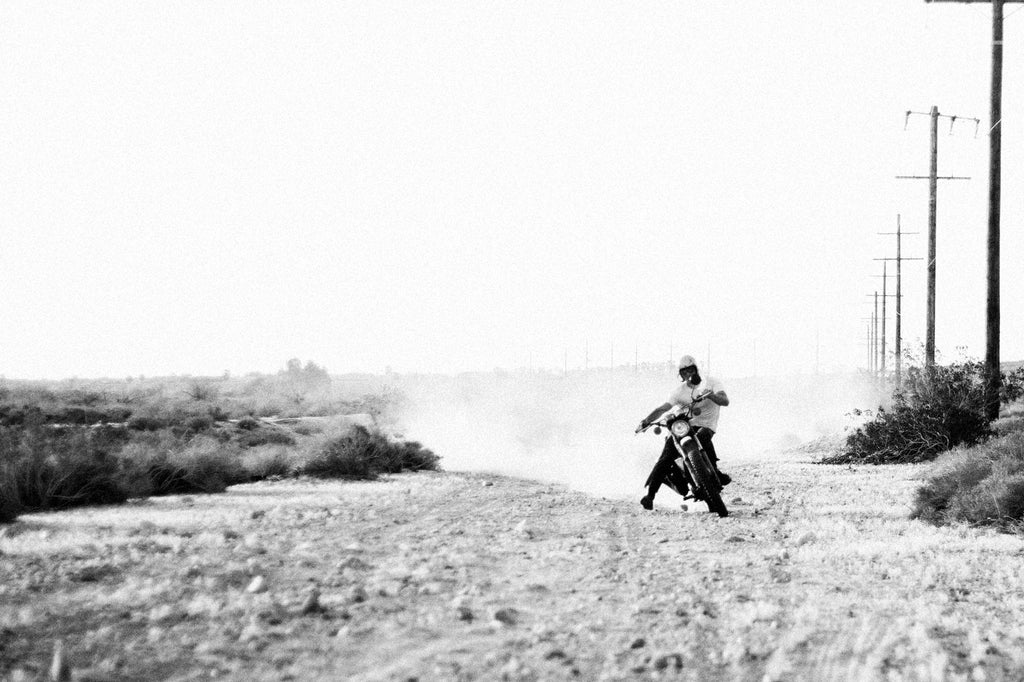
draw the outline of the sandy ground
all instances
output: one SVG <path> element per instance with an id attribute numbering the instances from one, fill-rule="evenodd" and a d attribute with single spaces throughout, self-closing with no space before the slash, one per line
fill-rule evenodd
<path id="1" fill-rule="evenodd" d="M 680 510 L 678 497 L 666 490 L 654 512 L 644 512 L 634 499 L 600 498 L 549 484 L 481 474 L 446 473 L 406 474 L 367 484 L 297 480 L 234 487 L 223 495 L 158 498 L 118 507 L 26 516 L 0 531 L 0 673 L 7 679 L 47 679 L 58 639 L 72 680 L 234 679 L 257 680 L 647 679 L 724 680 L 1024 680 L 1024 541 L 1019 537 L 963 527 L 938 529 L 906 519 L 921 467 L 828 467 L 810 464 L 805 453 L 779 462 L 735 465 L 726 497 L 733 515 L 723 520 L 700 509 Z"/>

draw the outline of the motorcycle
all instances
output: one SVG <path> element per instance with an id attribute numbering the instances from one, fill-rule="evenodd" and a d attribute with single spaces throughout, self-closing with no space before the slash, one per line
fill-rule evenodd
<path id="1" fill-rule="evenodd" d="M 684 493 L 688 488 L 693 491 L 692 499 L 705 502 L 711 512 L 717 513 L 721 517 L 728 517 L 728 511 L 721 497 L 722 487 L 714 467 L 694 434 L 696 430 L 691 424 L 691 420 L 700 414 L 700 407 L 696 404 L 705 398 L 701 396 L 688 406 L 676 405 L 671 408 L 649 423 L 638 427 L 634 433 L 641 433 L 653 428 L 654 434 L 660 434 L 663 428 L 668 430 L 670 439 L 679 455 L 672 462 L 665 476 L 664 484 L 686 499 L 690 497 Z"/>

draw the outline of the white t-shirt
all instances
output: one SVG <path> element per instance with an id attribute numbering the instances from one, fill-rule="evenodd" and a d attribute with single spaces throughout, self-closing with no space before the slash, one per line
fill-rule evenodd
<path id="1" fill-rule="evenodd" d="M 668 400 L 672 405 L 688 406 L 693 402 L 692 398 L 708 391 L 717 392 L 724 390 L 722 384 L 716 378 L 708 376 L 703 378 L 701 383 L 693 386 L 684 382 L 672 392 Z M 721 406 L 708 399 L 704 399 L 698 404 L 702 414 L 693 418 L 691 422 L 694 426 L 707 428 L 717 432 L 717 428 Z"/>

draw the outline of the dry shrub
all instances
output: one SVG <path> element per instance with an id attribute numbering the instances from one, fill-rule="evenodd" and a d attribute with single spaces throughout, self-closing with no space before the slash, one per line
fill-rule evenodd
<path id="1" fill-rule="evenodd" d="M 958 450 L 940 458 L 917 493 L 912 517 L 938 524 L 960 521 L 978 525 L 992 525 L 1009 527 L 1024 520 L 1024 432 L 1016 432 L 975 447 Z"/>
<path id="2" fill-rule="evenodd" d="M 221 443 L 218 439 L 207 436 L 197 436 L 189 441 L 184 447 L 171 451 L 168 458 L 168 463 L 179 471 L 181 480 L 187 482 L 196 492 L 221 492 L 228 486 L 246 480 L 245 472 L 241 466 L 239 452 L 235 447 Z"/>
<path id="3" fill-rule="evenodd" d="M 15 496 L 15 491 L 12 485 L 12 481 L 5 476 L 4 466 L 0 463 L 0 524 L 9 523 L 15 520 L 18 514 L 23 511 Z"/>
<path id="4" fill-rule="evenodd" d="M 23 510 L 18 492 L 16 471 L 14 469 L 17 461 L 19 440 L 15 429 L 5 427 L 0 429 L 0 523 L 7 523 L 13 521 L 19 513 Z"/>
<path id="5" fill-rule="evenodd" d="M 238 420 L 236 427 L 241 430 L 251 431 L 259 428 L 261 421 L 250 415 L 247 415 Z"/>
<path id="6" fill-rule="evenodd" d="M 361 426 L 355 426 L 345 434 L 328 438 L 314 452 L 303 468 L 303 473 L 313 476 L 327 478 L 371 479 L 382 473 L 396 473 L 403 470 L 437 470 L 440 457 L 415 442 L 395 442 L 378 432 L 372 432 Z"/>
<path id="7" fill-rule="evenodd" d="M 84 505 L 120 503 L 128 499 L 128 491 L 124 485 L 118 461 L 109 451 L 108 434 L 81 427 L 54 428 L 43 426 L 34 426 L 26 429 L 5 427 L 0 438 L 0 492 L 4 496 L 0 506 L 0 518 L 7 520 L 24 511 L 65 508 Z"/>
<path id="8" fill-rule="evenodd" d="M 303 473 L 316 477 L 329 478 L 373 479 L 381 470 L 373 463 L 378 454 L 367 429 L 357 428 L 353 433 L 327 439 L 313 454 L 303 467 Z"/>
<path id="9" fill-rule="evenodd" d="M 324 425 L 316 422 L 308 421 L 296 423 L 292 429 L 297 434 L 301 436 L 310 436 L 323 433 L 325 429 Z"/>
<path id="10" fill-rule="evenodd" d="M 205 434 L 189 438 L 178 436 L 168 430 L 141 437 L 126 446 L 120 453 L 127 483 L 134 497 L 140 497 L 172 494 L 221 492 L 229 485 L 246 481 L 248 477 L 241 464 L 238 448 Z"/>
<path id="11" fill-rule="evenodd" d="M 278 445 L 291 446 L 296 444 L 294 436 L 287 430 L 279 427 L 269 426 L 262 426 L 262 427 L 250 430 L 241 430 L 236 433 L 236 440 L 241 447 L 249 448 L 267 445 Z"/>
<path id="12" fill-rule="evenodd" d="M 166 427 L 167 423 L 161 418 L 143 415 L 137 415 L 128 420 L 127 425 L 129 429 L 137 431 L 157 431 Z"/>
<path id="13" fill-rule="evenodd" d="M 411 471 L 428 470 L 439 470 L 440 457 L 417 441 L 406 441 L 401 443 L 402 451 L 402 469 Z"/>
<path id="14" fill-rule="evenodd" d="M 263 445 L 244 450 L 240 455 L 240 465 L 245 472 L 249 480 L 254 481 L 277 477 L 290 477 L 300 468 L 300 461 L 292 448 L 276 445 Z"/>
<path id="15" fill-rule="evenodd" d="M 914 366 L 908 370 L 904 387 L 893 392 L 891 408 L 885 409 L 880 407 L 874 418 L 850 435 L 842 452 L 824 458 L 822 462 L 828 464 L 864 463 L 869 464 L 912 463 L 933 460 L 941 453 L 958 446 L 973 446 L 994 434 L 985 413 L 985 366 L 979 362 L 964 362 L 927 369 Z M 1016 372 L 1002 375 L 1001 400 L 1011 402 L 1019 398 L 1024 387 L 1024 374 Z"/>

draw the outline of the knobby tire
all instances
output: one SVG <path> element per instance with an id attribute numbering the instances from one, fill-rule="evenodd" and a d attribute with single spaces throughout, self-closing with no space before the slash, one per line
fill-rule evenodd
<path id="1" fill-rule="evenodd" d="M 728 517 L 728 511 L 720 495 L 721 487 L 713 470 L 710 466 L 707 456 L 695 448 L 687 454 L 694 480 L 704 497 L 710 512 L 716 513 L 720 517 Z"/>

